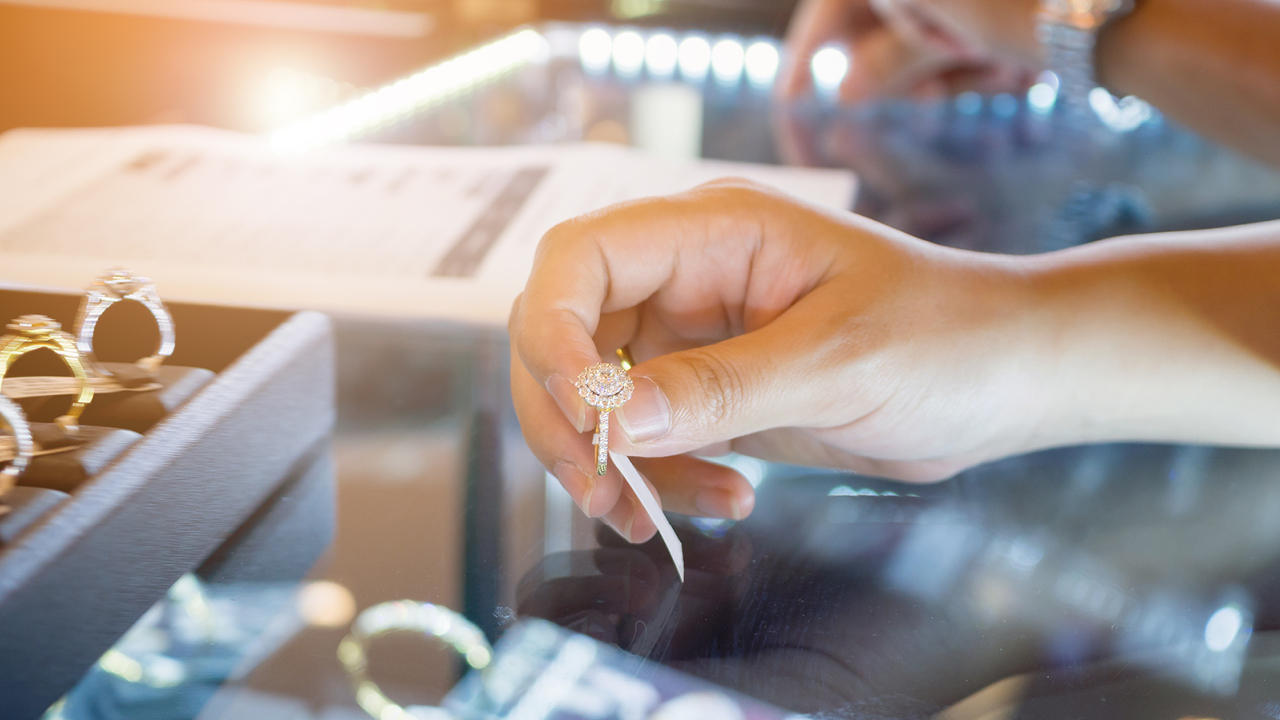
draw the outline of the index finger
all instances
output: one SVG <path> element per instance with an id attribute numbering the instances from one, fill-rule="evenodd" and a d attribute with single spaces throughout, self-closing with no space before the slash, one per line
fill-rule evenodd
<path id="1" fill-rule="evenodd" d="M 551 392 L 572 423 L 587 413 L 571 382 L 581 370 L 602 361 L 594 340 L 602 314 L 638 305 L 671 284 L 696 285 L 694 293 L 743 295 L 753 257 L 762 237 L 758 202 L 769 194 L 733 192 L 741 187 L 731 182 L 710 184 L 679 195 L 632 201 L 562 223 L 548 232 L 541 242 L 526 289 L 511 320 L 510 333 L 517 355 L 533 377 Z"/>

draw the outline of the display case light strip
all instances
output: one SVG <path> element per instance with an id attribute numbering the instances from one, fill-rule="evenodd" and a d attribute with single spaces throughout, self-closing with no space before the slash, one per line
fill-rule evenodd
<path id="1" fill-rule="evenodd" d="M 272 148 L 279 153 L 295 153 L 350 140 L 369 133 L 456 96 L 478 85 L 530 63 L 546 52 L 546 41 L 537 30 L 524 29 L 453 58 L 277 132 L 271 138 Z"/>

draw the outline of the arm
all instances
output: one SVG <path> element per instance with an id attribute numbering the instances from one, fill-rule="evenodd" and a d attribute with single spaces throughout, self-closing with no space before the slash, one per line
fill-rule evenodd
<path id="1" fill-rule="evenodd" d="M 567 379 L 627 344 L 640 362 L 632 371 L 636 394 L 618 412 L 614 449 L 635 457 L 670 511 L 735 518 L 751 512 L 753 491 L 737 473 L 696 458 L 697 452 L 733 450 L 774 461 L 834 467 L 907 480 L 936 480 L 987 460 L 1047 447 L 1105 441 L 1158 441 L 1280 447 L 1280 224 L 1119 239 L 1035 257 L 998 256 L 934 246 L 855 215 L 826 212 L 741 181 L 728 180 L 678 195 L 623 204 L 558 226 L 544 238 L 525 292 L 512 311 L 512 393 L 528 445 L 590 516 L 604 516 L 625 538 L 642 541 L 654 533 L 615 469 L 595 478 L 589 437 L 595 419 Z"/>
<path id="2" fill-rule="evenodd" d="M 1048 355 L 1046 366 L 1061 379 L 1061 393 L 1051 401 L 1056 408 L 1037 444 L 1050 445 L 1127 440 L 1263 446 L 1280 446 L 1280 222 L 1233 228 L 1121 238 L 1027 259 L 1046 328 L 1052 332 L 1041 340 Z"/>

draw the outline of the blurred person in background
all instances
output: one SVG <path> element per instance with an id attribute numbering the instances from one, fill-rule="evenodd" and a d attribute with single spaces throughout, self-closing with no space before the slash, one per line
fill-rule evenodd
<path id="1" fill-rule="evenodd" d="M 530 279 L 511 316 L 513 394 L 527 443 L 588 515 L 601 518 L 629 541 L 644 541 L 656 531 L 615 468 L 597 478 L 589 439 L 596 415 L 578 396 L 571 379 L 624 345 L 636 356 L 634 396 L 617 413 L 613 449 L 634 457 L 670 511 L 740 520 L 753 509 L 753 488 L 737 473 L 698 457 L 732 450 L 773 461 L 838 468 L 909 481 L 937 480 L 991 459 L 1053 446 L 1128 441 L 1280 447 L 1280 223 L 1119 238 L 1036 256 L 1003 256 L 936 246 L 853 214 L 830 212 L 752 184 L 728 179 L 673 196 L 626 203 L 562 224 L 544 236 Z M 1176 119 L 1258 157 L 1280 163 L 1280 2 L 1265 0 L 1139 0 L 1135 9 L 1100 28 L 1094 58 L 1100 82 L 1115 93 L 1139 95 Z M 789 40 L 793 62 L 780 91 L 791 98 L 809 91 L 808 59 L 821 45 L 843 43 L 854 59 L 840 92 L 845 101 L 1025 82 L 1045 65 L 1037 35 L 1040 0 L 806 0 L 798 10 Z"/>

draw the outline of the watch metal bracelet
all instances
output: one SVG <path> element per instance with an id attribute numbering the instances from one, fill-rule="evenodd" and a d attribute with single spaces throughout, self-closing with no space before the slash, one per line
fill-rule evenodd
<path id="1" fill-rule="evenodd" d="M 1095 37 L 1092 31 L 1059 23 L 1045 22 L 1038 29 L 1040 42 L 1044 45 L 1048 68 L 1058 76 L 1059 82 L 1057 95 L 1059 104 L 1073 120 L 1087 117 L 1090 110 L 1089 95 L 1096 86 L 1093 58 Z"/>

